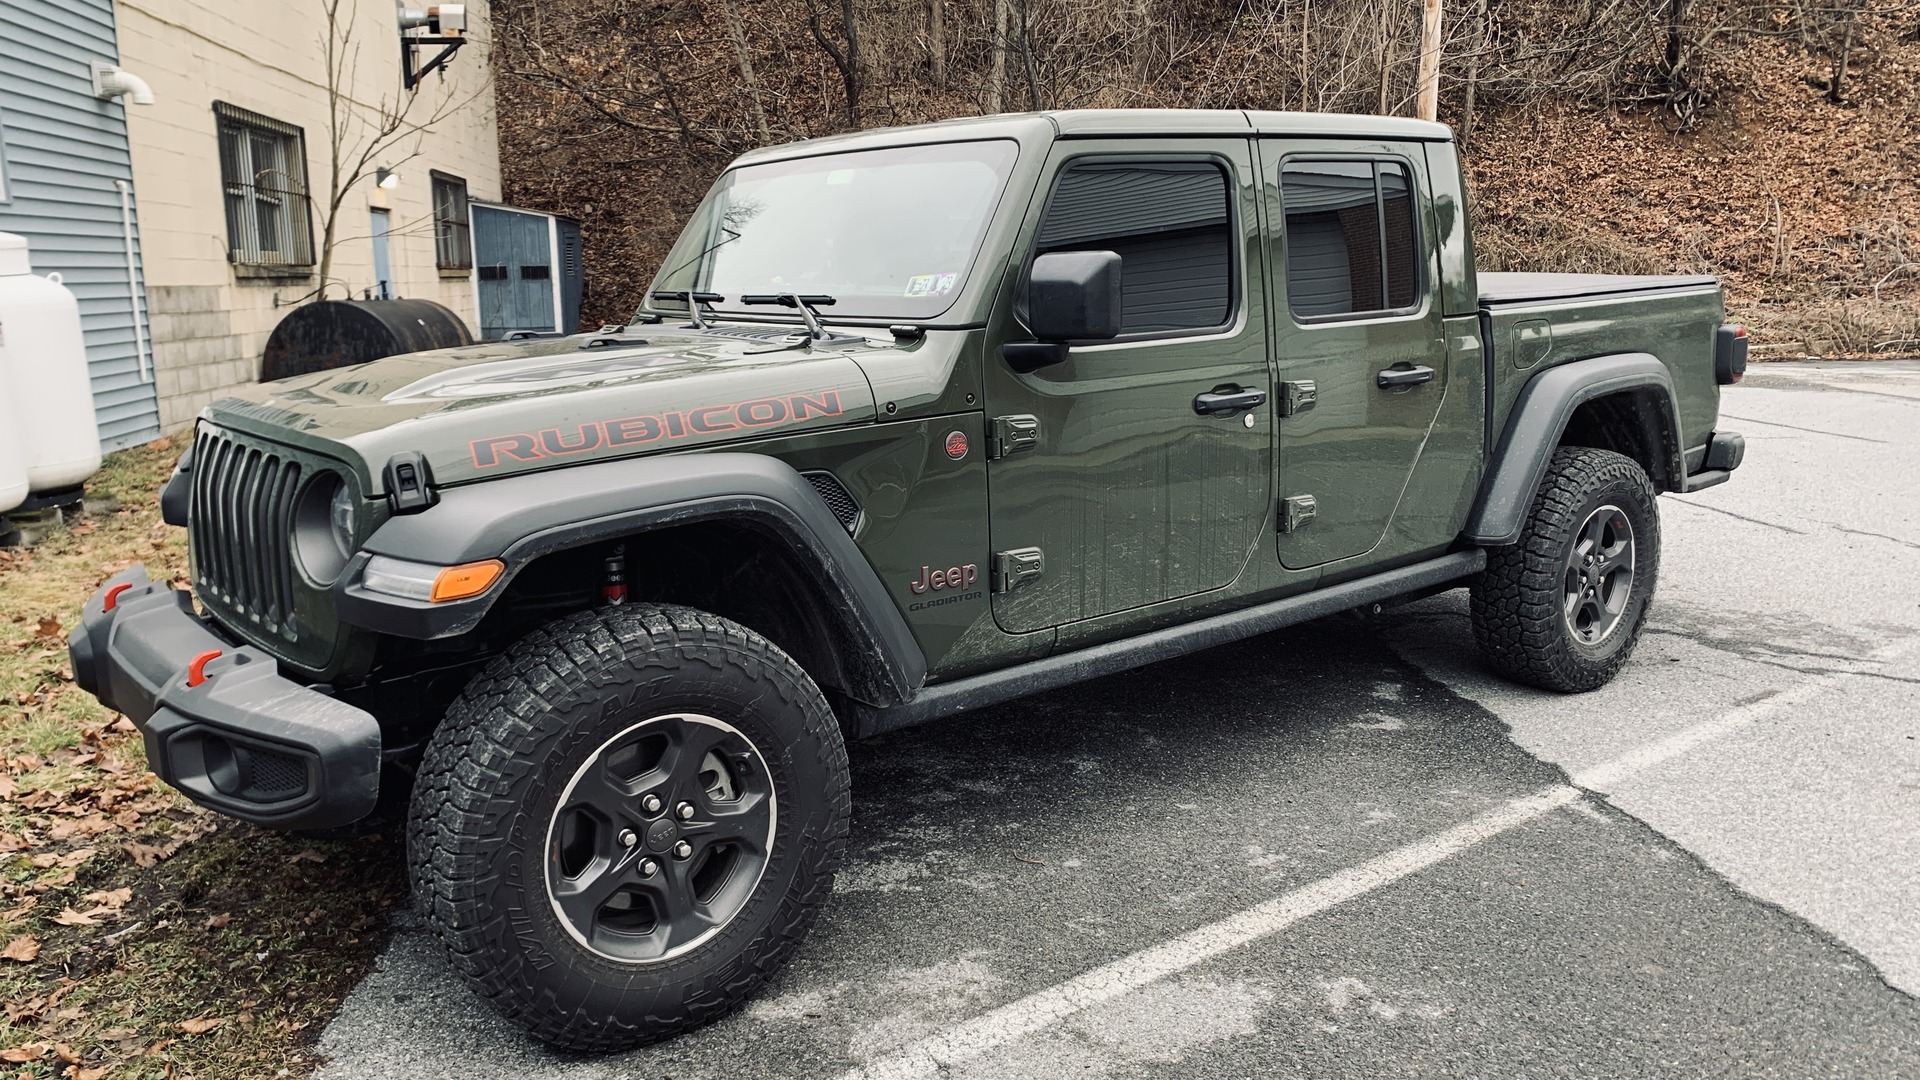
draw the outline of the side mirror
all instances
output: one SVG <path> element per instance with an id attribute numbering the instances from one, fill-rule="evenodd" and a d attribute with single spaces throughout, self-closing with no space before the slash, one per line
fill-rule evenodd
<path id="1" fill-rule="evenodd" d="M 1067 342 L 1109 340 L 1119 335 L 1122 327 L 1122 257 L 1111 251 L 1052 252 L 1036 257 L 1029 275 L 1027 299 L 1027 321 L 1038 341 L 1007 343 L 1002 352 L 1016 371 L 1027 372 L 1067 359 Z"/>
<path id="2" fill-rule="evenodd" d="M 1122 304 L 1121 256 L 1109 250 L 1045 253 L 1035 259 L 1029 278 L 1028 303 L 1029 321 L 1038 340 L 1056 342 L 1112 339 L 1121 332 Z"/>

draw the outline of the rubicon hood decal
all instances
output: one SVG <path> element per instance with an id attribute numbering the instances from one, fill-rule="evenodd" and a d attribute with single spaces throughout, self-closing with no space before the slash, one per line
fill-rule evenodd
<path id="1" fill-rule="evenodd" d="M 439 486 L 594 461 L 699 448 L 876 420 L 879 411 L 863 366 L 843 348 L 768 349 L 762 340 L 742 341 L 654 328 L 648 338 L 584 348 L 574 339 L 542 339 L 398 356 L 241 390 L 212 406 L 209 419 L 353 463 L 369 494 L 378 494 L 382 468 L 397 453 L 410 452 L 424 458 Z M 896 354 L 887 347 L 861 344 L 861 360 Z"/>
<path id="2" fill-rule="evenodd" d="M 839 417 L 845 412 L 838 390 L 757 398 L 736 403 L 708 405 L 683 411 L 669 410 L 654 414 L 640 414 L 530 432 L 495 435 L 473 440 L 469 448 L 475 469 L 492 469 L 504 460 L 529 461 L 680 439 L 770 427 L 812 419 Z"/>

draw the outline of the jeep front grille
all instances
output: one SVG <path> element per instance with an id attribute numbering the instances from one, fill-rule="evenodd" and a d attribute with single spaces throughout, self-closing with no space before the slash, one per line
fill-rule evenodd
<path id="1" fill-rule="evenodd" d="M 297 462 L 271 448 L 244 443 L 222 430 L 204 424 L 197 435 L 192 457 L 189 534 L 196 590 L 228 616 L 244 617 L 282 636 L 293 637 L 294 584 L 291 549 L 291 529 L 296 499 L 307 471 Z"/>

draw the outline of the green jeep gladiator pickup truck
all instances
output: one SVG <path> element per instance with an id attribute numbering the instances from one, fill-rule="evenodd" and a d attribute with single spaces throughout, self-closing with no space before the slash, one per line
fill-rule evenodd
<path id="1" fill-rule="evenodd" d="M 1460 159 L 1447 128 L 1403 119 L 1231 111 L 1080 111 L 977 119 L 829 138 L 748 153 L 716 181 L 627 326 L 409 355 L 272 383 L 209 406 L 161 500 L 165 520 L 190 530 L 194 598 L 132 567 L 99 589 L 70 642 L 76 680 L 141 726 L 151 768 L 198 803 L 261 825 L 324 832 L 405 824 L 416 899 L 464 979 L 504 1013 L 553 1045 L 601 1051 L 661 1038 L 726 1013 L 790 956 L 829 893 L 850 825 L 845 743 L 1325 615 L 1469 586 L 1474 633 L 1495 670 L 1556 692 L 1600 687 L 1627 661 L 1656 588 L 1659 492 L 1687 493 L 1728 479 L 1745 444 L 1716 426 L 1719 388 L 1742 376 L 1747 345 L 1712 278 L 1475 273 Z"/>

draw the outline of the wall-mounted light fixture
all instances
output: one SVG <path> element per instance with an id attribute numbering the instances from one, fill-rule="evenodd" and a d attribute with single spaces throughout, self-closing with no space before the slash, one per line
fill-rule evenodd
<path id="1" fill-rule="evenodd" d="M 376 184 L 379 188 L 391 190 L 398 186 L 400 179 L 399 174 L 385 167 L 376 167 Z"/>
<path id="2" fill-rule="evenodd" d="M 442 69 L 455 52 L 466 42 L 467 16 L 465 3 L 443 3 L 420 9 L 413 9 L 396 0 L 397 19 L 401 34 L 404 86 L 411 91 L 427 75 L 438 69 Z M 440 46 L 439 51 L 423 64 L 418 57 L 422 46 Z"/>

